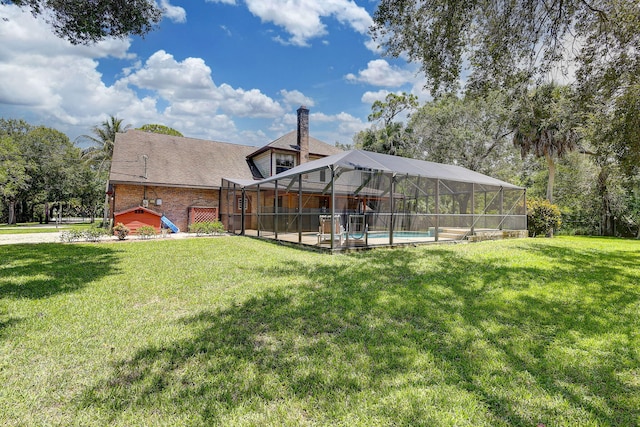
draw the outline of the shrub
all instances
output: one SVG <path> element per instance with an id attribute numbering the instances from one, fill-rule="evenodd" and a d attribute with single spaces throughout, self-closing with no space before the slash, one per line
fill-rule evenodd
<path id="1" fill-rule="evenodd" d="M 142 226 L 137 229 L 137 233 L 140 239 L 148 239 L 157 235 L 157 231 L 156 231 L 155 227 L 154 227 L 150 225 L 144 225 L 146 226 Z"/>
<path id="2" fill-rule="evenodd" d="M 113 227 L 113 231 L 116 236 L 117 236 L 119 240 L 124 240 L 128 235 L 130 231 L 131 230 L 122 223 L 117 223 L 117 225 Z"/>
<path id="3" fill-rule="evenodd" d="M 206 222 L 196 222 L 198 223 L 194 223 L 189 226 L 189 231 L 190 233 L 194 233 L 198 236 L 201 236 L 206 234 Z"/>
<path id="4" fill-rule="evenodd" d="M 71 243 L 80 240 L 83 236 L 84 234 L 85 233 L 79 230 L 73 229 L 71 230 L 65 231 L 61 233 L 60 238 L 61 242 L 66 243 Z"/>
<path id="5" fill-rule="evenodd" d="M 223 234 L 225 230 L 224 228 L 224 224 L 220 221 L 213 221 L 212 224 L 213 233 L 216 234 Z"/>
<path id="6" fill-rule="evenodd" d="M 204 222 L 200 222 L 194 223 L 189 226 L 189 232 L 194 233 L 198 236 L 219 234 L 224 233 L 224 225 L 219 221 L 206 221 Z"/>
<path id="7" fill-rule="evenodd" d="M 98 227 L 91 227 L 80 233 L 85 239 L 87 241 L 92 242 L 96 242 L 100 240 L 100 238 L 106 234 L 106 230 L 103 229 Z"/>
<path id="8" fill-rule="evenodd" d="M 559 228 L 561 224 L 561 213 L 557 205 L 555 205 L 544 199 L 531 198 L 527 202 L 527 224 L 530 236 L 533 237 L 540 235 L 553 236 L 553 230 Z"/>

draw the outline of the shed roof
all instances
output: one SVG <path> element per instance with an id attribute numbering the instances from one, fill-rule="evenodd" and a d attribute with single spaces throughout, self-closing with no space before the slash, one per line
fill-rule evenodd
<path id="1" fill-rule="evenodd" d="M 134 211 L 141 210 L 145 212 L 146 213 L 160 217 L 163 215 L 159 213 L 147 208 L 145 208 L 141 206 L 137 206 L 118 212 L 114 213 L 115 216 L 118 216 L 126 214 Z"/>
<path id="2" fill-rule="evenodd" d="M 130 129 L 127 133 L 116 133 L 110 176 L 110 182 L 166 186 L 200 188 L 220 188 L 223 177 L 231 177 L 253 181 L 254 177 L 247 162 L 247 156 L 255 150 L 255 146 L 250 146 L 173 136 Z"/>
<path id="3" fill-rule="evenodd" d="M 281 173 L 257 182 L 254 184 L 263 184 L 326 168 L 331 166 L 354 170 L 363 170 L 402 174 L 438 179 L 480 184 L 506 188 L 519 189 L 523 188 L 504 181 L 455 165 L 450 165 L 359 150 L 350 150 L 300 165 Z"/>

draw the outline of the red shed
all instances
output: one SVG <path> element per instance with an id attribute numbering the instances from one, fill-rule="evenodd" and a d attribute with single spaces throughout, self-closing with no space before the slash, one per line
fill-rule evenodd
<path id="1" fill-rule="evenodd" d="M 122 223 L 129 228 L 131 234 L 136 234 L 138 228 L 146 225 L 153 226 L 159 234 L 161 227 L 161 219 L 162 215 L 156 212 L 141 206 L 139 206 L 120 212 L 114 214 L 114 224 Z"/>

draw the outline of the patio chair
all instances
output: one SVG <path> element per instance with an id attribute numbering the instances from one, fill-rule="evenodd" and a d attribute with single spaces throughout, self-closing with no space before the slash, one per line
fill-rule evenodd
<path id="1" fill-rule="evenodd" d="M 334 235 L 334 242 L 338 242 L 341 246 L 343 243 L 343 239 L 344 229 L 341 223 L 341 219 L 340 215 L 334 215 L 332 220 L 332 215 L 319 215 L 319 221 L 318 244 L 327 243 L 331 243 L 331 231 L 333 225 Z"/>

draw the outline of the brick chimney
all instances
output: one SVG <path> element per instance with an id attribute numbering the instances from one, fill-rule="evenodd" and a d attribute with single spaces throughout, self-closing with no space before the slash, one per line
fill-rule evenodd
<path id="1" fill-rule="evenodd" d="M 309 161 L 309 110 L 305 106 L 301 106 L 297 111 L 297 144 L 299 148 L 299 153 L 298 164 L 302 164 Z"/>

